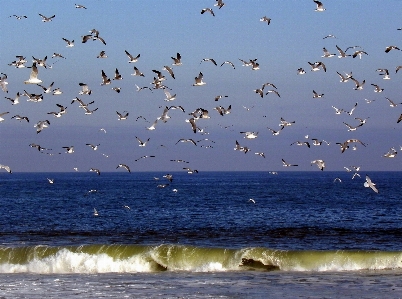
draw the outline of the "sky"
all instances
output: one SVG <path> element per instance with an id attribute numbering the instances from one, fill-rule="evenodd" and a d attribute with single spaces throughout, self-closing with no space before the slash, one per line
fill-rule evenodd
<path id="1" fill-rule="evenodd" d="M 397 121 L 402 112 L 402 72 L 395 73 L 396 67 L 402 64 L 402 50 L 384 51 L 389 45 L 401 47 L 402 23 L 400 16 L 402 1 L 350 1 L 342 0 L 322 1 L 325 11 L 317 12 L 314 0 L 264 1 L 224 1 L 225 5 L 219 9 L 214 0 L 190 1 L 81 1 L 86 8 L 75 8 L 76 1 L 7 1 L 1 0 L 0 23 L 0 72 L 7 75 L 7 93 L 1 90 L 0 113 L 7 112 L 0 123 L 0 164 L 9 166 L 13 172 L 56 172 L 87 171 L 94 167 L 103 172 L 125 172 L 118 164 L 127 164 L 132 171 L 183 171 L 186 167 L 200 171 L 321 171 L 312 161 L 325 160 L 325 171 L 344 171 L 344 167 L 359 166 L 362 171 L 397 171 L 401 169 L 400 157 L 388 158 L 383 156 L 393 148 L 399 153 L 402 145 L 401 126 Z M 47 56 L 47 68 L 38 65 L 38 77 L 44 87 L 60 88 L 62 94 L 45 93 L 37 84 L 24 84 L 30 75 L 33 57 L 42 59 Z M 165 89 L 153 89 L 154 69 L 166 76 L 162 82 L 177 99 L 165 102 Z M 198 108 L 208 110 L 210 118 L 196 119 L 196 125 L 204 131 L 194 133 L 188 120 Z M 21 96 L 17 105 L 5 98 L 25 93 L 42 94 L 44 100 L 37 102 L 27 101 L 28 96 Z M 167 122 L 158 121 L 154 130 L 146 129 L 161 115 L 166 106 L 181 106 L 185 111 L 169 109 Z M 356 84 L 351 80 L 341 83 L 338 73 L 352 73 L 354 80 L 366 82 L 362 90 L 354 90 Z M 92 39 L 82 44 L 82 36 L 90 34 L 91 29 L 97 29 L 107 45 Z M 102 85 L 101 70 L 112 80 L 116 67 L 123 79 L 111 81 L 110 85 Z M 77 97 L 85 103 L 95 102 L 87 107 L 98 109 L 88 116 L 77 102 L 70 103 Z M 350 55 L 359 50 L 366 52 L 361 56 L 340 58 L 336 45 Z M 28 60 L 22 69 L 11 65 L 19 54 Z M 293 123 L 274 136 L 268 128 L 280 130 L 281 118 Z M 356 138 L 363 143 L 349 143 L 350 147 L 342 153 L 339 143 Z M 51 124 L 38 134 L 34 124 L 47 119 Z M 322 62 L 327 70 L 313 71 L 308 62 Z M 92 91 L 91 95 L 80 95 L 80 83 L 86 83 Z M 256 71 L 241 62 L 255 59 L 260 66 Z M 60 118 L 47 113 L 59 111 L 57 104 L 68 108 Z M 215 110 L 216 106 L 231 107 L 230 113 L 221 115 Z M 134 56 L 141 54 L 137 62 L 129 63 L 125 50 Z M 343 113 L 336 115 L 334 107 L 349 111 L 358 103 L 352 114 Z M 205 85 L 192 86 L 201 71 Z M 172 65 L 175 54 L 180 52 L 182 65 Z M 263 98 L 254 91 L 269 82 L 276 86 L 265 85 Z M 385 80 L 378 69 L 389 69 L 390 79 Z M 239 132 L 256 132 L 257 138 L 249 139 Z M 119 120 L 117 113 L 129 112 L 127 120 Z M 313 138 L 328 141 L 319 146 L 313 146 Z M 334 56 L 322 58 L 324 46 Z M 143 73 L 145 77 L 133 76 L 135 66 Z M 174 80 L 163 67 L 170 66 L 175 74 Z M 234 150 L 236 141 L 249 152 Z M 14 115 L 27 116 L 30 122 L 17 120 Z M 43 22 L 40 14 L 48 17 L 55 15 L 50 22 Z M 298 166 L 283 167 L 282 159 Z M 63 38 L 74 41 L 74 47 L 68 47 Z M 74 146 L 74 153 L 66 154 L 66 146 Z M 215 15 L 200 12 L 205 8 L 211 8 Z M 371 84 L 378 84 L 383 91 L 377 93 Z M 310 143 L 310 147 L 296 145 L 297 141 Z M 270 24 L 259 20 L 265 16 L 271 19 Z M 324 96 L 313 99 L 313 90 Z M 191 138 L 196 144 L 177 141 Z M 96 58 L 104 50 L 108 58 Z M 53 53 L 60 53 L 64 58 L 52 58 Z M 386 97 L 395 102 L 397 107 L 391 107 Z M 357 127 L 360 122 L 356 118 L 366 119 L 364 125 Z M 148 142 L 142 147 L 135 137 Z M 349 132 L 346 123 L 358 129 Z M 96 151 L 86 144 L 99 145 Z M 236 68 L 221 63 L 231 61 Z M 298 74 L 298 68 L 303 68 L 306 74 Z M 138 91 L 136 86 L 152 88 Z M 41 151 L 29 144 L 41 145 Z M 280 96 L 267 92 L 275 89 Z M 112 87 L 121 87 L 119 94 Z M 225 96 L 216 102 L 217 95 Z M 18 19 L 14 15 L 28 17 Z"/>

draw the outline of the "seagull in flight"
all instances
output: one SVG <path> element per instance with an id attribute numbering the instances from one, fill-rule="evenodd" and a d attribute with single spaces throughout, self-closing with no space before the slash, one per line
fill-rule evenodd
<path id="1" fill-rule="evenodd" d="M 140 57 L 140 54 L 139 54 L 136 56 L 135 57 L 130 54 L 126 49 L 125 52 L 129 59 L 128 63 L 133 63 L 137 62 Z"/>
<path id="2" fill-rule="evenodd" d="M 42 17 L 42 21 L 44 22 L 48 22 L 52 21 L 52 19 L 56 16 L 54 15 L 50 17 L 47 17 L 41 14 L 38 15 Z"/>
<path id="3" fill-rule="evenodd" d="M 323 160 L 319 159 L 311 161 L 311 165 L 314 164 L 316 164 L 318 168 L 322 171 L 324 170 L 325 166 L 325 162 Z"/>
<path id="4" fill-rule="evenodd" d="M 315 11 L 320 12 L 321 12 L 325 11 L 325 7 L 324 9 L 322 2 L 318 1 L 319 0 L 314 0 L 314 2 L 315 2 L 317 6 L 315 10 Z"/>
<path id="5" fill-rule="evenodd" d="M 266 22 L 268 26 L 269 24 L 270 26 L 271 18 L 269 18 L 265 16 L 261 18 L 260 19 L 261 22 Z"/>
<path id="6" fill-rule="evenodd" d="M 285 167 L 298 166 L 297 164 L 293 164 L 287 163 L 283 158 L 282 160 L 283 166 Z"/>
<path id="7" fill-rule="evenodd" d="M 12 172 L 9 166 L 0 164 L 0 169 L 5 169 L 7 172 L 11 174 Z"/>
<path id="8" fill-rule="evenodd" d="M 130 167 L 125 164 L 119 164 L 116 168 L 116 169 L 121 168 L 125 168 L 130 174 L 131 172 Z"/>
<path id="9" fill-rule="evenodd" d="M 369 186 L 374 192 L 378 193 L 378 189 L 376 188 L 374 183 L 371 180 L 367 174 L 366 177 L 366 182 L 364 182 L 364 187 L 368 188 Z"/>
<path id="10" fill-rule="evenodd" d="M 215 15 L 212 9 L 210 8 L 205 8 L 201 10 L 201 14 L 205 14 L 203 13 L 208 12 L 213 16 L 215 16 Z"/>
<path id="11" fill-rule="evenodd" d="M 144 142 L 136 136 L 135 136 L 138 142 L 139 142 L 139 146 L 143 147 L 146 146 L 147 142 L 151 139 L 149 138 Z"/>
<path id="12" fill-rule="evenodd" d="M 23 82 L 26 84 L 37 84 L 42 83 L 42 80 L 38 79 L 38 70 L 36 65 L 36 61 L 35 63 L 34 61 L 31 67 L 32 71 L 31 69 L 30 78 L 27 80 Z"/>

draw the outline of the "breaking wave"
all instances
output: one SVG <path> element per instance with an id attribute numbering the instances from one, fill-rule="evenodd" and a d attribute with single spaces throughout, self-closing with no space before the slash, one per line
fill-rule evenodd
<path id="1" fill-rule="evenodd" d="M 157 246 L 125 245 L 107 245 L 57 246 L 0 247 L 0 273 L 38 273 L 42 274 L 61 273 L 123 273 L 177 271 L 206 272 L 255 270 L 262 271 L 346 271 L 402 269 L 402 251 L 372 251 L 299 251 L 277 250 L 265 248 L 250 248 L 236 249 L 214 248 L 164 244 Z"/>

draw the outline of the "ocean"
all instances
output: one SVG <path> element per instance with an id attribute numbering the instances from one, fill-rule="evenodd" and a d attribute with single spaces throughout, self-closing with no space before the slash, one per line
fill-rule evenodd
<path id="1" fill-rule="evenodd" d="M 56 173 L 0 173 L 0 237 L 0 298 L 402 298 L 402 207 L 401 202 L 402 172 L 371 172 L 367 173 L 378 189 L 379 194 L 364 186 L 366 172 L 352 179 L 353 173 L 317 171 L 309 172 L 204 172 L 189 174 L 185 172 L 142 172 L 130 173 L 123 171 L 98 174 L 92 172 Z M 166 178 L 170 173 L 172 180 Z"/>

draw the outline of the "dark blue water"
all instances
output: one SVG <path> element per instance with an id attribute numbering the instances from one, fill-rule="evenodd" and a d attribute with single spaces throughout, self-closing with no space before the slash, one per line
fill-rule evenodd
<path id="1" fill-rule="evenodd" d="M 378 250 L 387 251 L 402 249 L 402 207 L 401 202 L 402 172 L 373 172 L 368 174 L 379 189 L 378 194 L 363 186 L 365 174 L 360 178 L 351 179 L 352 174 L 345 172 L 325 172 L 280 172 L 277 176 L 264 172 L 206 172 L 191 175 L 183 172 L 173 173 L 172 183 L 162 177 L 167 173 L 131 173 L 125 172 L 103 173 L 99 176 L 93 173 L 0 173 L 0 190 L 1 198 L 0 213 L 1 229 L 0 234 L 1 244 L 9 246 L 107 244 L 140 244 L 144 245 L 179 244 L 206 247 L 240 248 L 245 247 L 261 247 L 290 250 Z M 54 178 L 54 184 L 49 184 L 47 178 Z M 164 189 L 156 185 L 170 183 Z M 342 182 L 333 182 L 336 177 L 342 178 Z M 92 215 L 95 207 L 100 216 Z"/>

